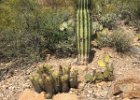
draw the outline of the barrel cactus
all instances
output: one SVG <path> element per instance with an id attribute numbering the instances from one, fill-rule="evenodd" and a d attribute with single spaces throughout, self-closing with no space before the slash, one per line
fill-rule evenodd
<path id="1" fill-rule="evenodd" d="M 75 70 L 71 71 L 71 67 L 65 67 L 59 66 L 59 69 L 53 69 L 53 67 L 52 66 L 44 65 L 43 65 L 38 68 L 37 73 L 36 72 L 34 76 L 33 74 L 30 78 L 31 81 L 33 86 L 34 87 L 36 92 L 40 92 L 39 93 L 43 91 L 46 92 L 46 98 L 52 98 L 53 95 L 58 93 L 65 92 L 69 92 L 70 88 L 77 88 L 78 86 L 78 74 L 77 70 Z"/>
<path id="2" fill-rule="evenodd" d="M 76 5 L 77 3 L 76 7 L 77 11 L 76 9 L 76 23 L 77 37 L 77 41 L 78 57 L 78 63 L 81 64 L 87 64 L 89 60 L 90 48 L 90 41 L 91 25 L 90 10 L 91 0 L 77 0 Z"/>

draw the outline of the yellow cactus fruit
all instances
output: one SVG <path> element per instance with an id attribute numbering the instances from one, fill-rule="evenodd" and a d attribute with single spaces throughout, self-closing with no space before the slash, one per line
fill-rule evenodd
<path id="1" fill-rule="evenodd" d="M 98 66 L 101 67 L 106 67 L 106 63 L 102 60 L 98 60 Z"/>

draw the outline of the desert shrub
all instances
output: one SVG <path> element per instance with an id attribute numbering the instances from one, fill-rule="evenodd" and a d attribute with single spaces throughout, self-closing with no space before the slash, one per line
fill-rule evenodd
<path id="1" fill-rule="evenodd" d="M 91 12 L 92 12 L 93 18 L 94 19 L 95 19 L 101 22 L 103 26 L 107 27 L 107 28 L 111 29 L 115 26 L 115 22 L 117 19 L 117 21 L 121 19 L 121 20 L 125 20 L 125 24 L 129 24 L 130 20 L 131 22 L 131 23 L 139 20 L 140 18 L 140 4 L 139 0 L 97 0 L 99 1 L 95 0 L 91 0 L 93 1 L 93 8 Z M 139 27 L 137 23 L 136 24 L 135 26 Z"/>
<path id="2" fill-rule="evenodd" d="M 124 33 L 125 32 L 121 30 L 117 30 L 115 31 L 111 34 L 110 35 L 108 34 L 104 35 L 106 34 L 102 35 L 102 34 L 98 36 L 97 40 L 98 46 L 102 47 L 106 47 L 106 46 L 115 48 L 118 52 L 124 52 L 129 51 L 131 44 L 131 40 L 132 40 L 130 36 L 128 35 L 130 34 Z"/>
<path id="3" fill-rule="evenodd" d="M 140 32 L 140 19 L 137 24 L 138 29 Z"/>
<path id="4" fill-rule="evenodd" d="M 2 2 L 0 8 L 1 12 L 0 17 L 0 31 L 1 35 L 0 42 L 0 54 L 1 58 L 6 57 L 6 58 L 17 57 L 30 57 L 32 58 L 37 57 L 37 59 L 39 55 L 35 55 L 38 53 L 39 49 L 38 47 L 39 47 L 41 40 L 40 41 L 41 36 L 37 32 L 35 28 L 37 23 L 35 14 L 32 12 L 37 12 L 36 7 L 38 6 L 31 0 L 26 0 L 22 1 L 18 0 L 7 0 Z"/>
<path id="5" fill-rule="evenodd" d="M 110 46 L 116 48 L 117 51 L 122 52 L 129 51 L 131 44 L 131 39 L 129 35 L 130 34 L 124 33 L 122 32 L 124 31 L 116 31 L 115 33 L 111 34 L 110 38 L 111 36 L 111 41 Z"/>
<path id="6" fill-rule="evenodd" d="M 109 45 L 107 44 L 109 44 L 111 40 L 108 34 L 109 32 L 110 31 L 106 28 L 96 33 L 97 35 L 96 41 L 99 48 L 100 47 L 105 47 Z"/>
<path id="7" fill-rule="evenodd" d="M 46 48 L 47 48 L 53 52 L 57 54 L 55 55 L 62 56 L 69 56 L 75 52 L 75 47 L 74 42 L 75 44 L 75 39 L 74 30 L 68 29 L 70 28 L 66 28 L 63 30 L 60 29 L 61 24 L 65 23 L 68 24 L 67 22 L 69 17 L 69 14 L 66 12 L 63 11 L 59 13 L 53 13 L 52 15 L 52 12 L 48 13 L 47 14 L 44 21 L 44 25 L 41 25 L 44 27 L 41 29 L 45 29 L 44 37 L 46 41 L 45 40 Z M 71 28 L 73 29 L 73 27 Z"/>
<path id="8" fill-rule="evenodd" d="M 103 29 L 103 25 L 101 24 L 97 21 L 93 21 L 92 24 L 92 29 L 93 33 L 97 33 L 98 31 L 102 31 Z"/>
<path id="9" fill-rule="evenodd" d="M 72 53 L 76 50 L 73 48 L 75 40 L 74 37 L 74 31 L 72 30 L 67 29 L 63 31 L 62 32 L 59 28 L 60 24 L 61 24 L 69 19 L 70 14 L 66 10 L 60 11 L 55 12 L 51 10 L 44 10 L 44 8 L 43 7 L 38 5 L 34 0 L 7 0 L 0 3 L 0 12 L 1 10 L 0 19 L 0 58 L 7 57 L 5 58 L 12 57 L 27 57 L 36 58 L 44 57 L 45 50 L 48 49 L 60 56 L 71 56 Z"/>
<path id="10" fill-rule="evenodd" d="M 109 13 L 111 14 L 107 14 L 101 17 L 100 21 L 103 26 L 109 29 L 113 29 L 111 28 L 115 27 L 117 18 L 117 15 L 113 13 Z"/>

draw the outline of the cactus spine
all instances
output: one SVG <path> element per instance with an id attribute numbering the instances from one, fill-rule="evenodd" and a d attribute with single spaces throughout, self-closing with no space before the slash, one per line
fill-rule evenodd
<path id="1" fill-rule="evenodd" d="M 76 16 L 77 22 L 76 21 L 77 26 L 76 24 L 77 28 L 77 44 L 78 54 L 78 58 L 79 64 L 87 64 L 89 59 L 90 47 L 90 34 L 91 28 L 90 24 L 91 26 L 90 21 L 90 13 L 89 8 L 90 8 L 89 6 L 90 0 L 80 0 L 76 3 L 78 3 L 77 9 L 76 14 L 77 12 Z"/>

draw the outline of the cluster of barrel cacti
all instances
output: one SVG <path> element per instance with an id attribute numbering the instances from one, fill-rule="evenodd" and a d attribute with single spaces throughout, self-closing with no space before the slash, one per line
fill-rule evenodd
<path id="1" fill-rule="evenodd" d="M 76 4 L 77 2 L 76 18 L 76 24 L 77 28 L 76 26 L 77 34 L 77 42 L 78 56 L 78 60 L 79 64 L 84 64 L 88 63 L 89 59 L 90 49 L 90 44 L 91 46 L 90 40 L 91 34 L 90 36 L 91 30 L 91 25 L 90 10 L 90 4 L 91 0 L 77 0 Z"/>
<path id="2" fill-rule="evenodd" d="M 98 65 L 100 68 L 99 69 L 101 70 L 95 70 L 91 73 L 86 74 L 85 77 L 85 81 L 88 82 L 93 82 L 108 81 L 112 81 L 114 79 L 113 70 L 114 69 L 112 64 L 108 63 L 110 62 L 110 58 L 109 55 L 105 55 L 104 59 L 102 60 L 98 60 Z"/>
<path id="3" fill-rule="evenodd" d="M 43 65 L 44 66 L 39 67 L 39 69 L 38 69 L 36 74 L 30 77 L 30 79 L 36 91 L 40 93 L 41 92 L 43 91 L 46 92 L 46 98 L 52 98 L 53 95 L 57 93 L 63 92 L 67 92 L 71 89 L 69 88 L 77 88 L 78 84 L 78 72 L 75 70 L 71 72 L 71 67 L 64 67 L 60 66 L 58 70 L 54 70 L 52 67 Z"/>

